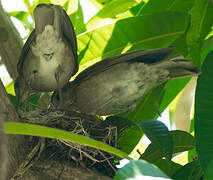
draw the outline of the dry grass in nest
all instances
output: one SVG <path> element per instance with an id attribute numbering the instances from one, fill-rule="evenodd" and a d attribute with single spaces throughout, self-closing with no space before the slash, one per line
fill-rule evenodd
<path id="1" fill-rule="evenodd" d="M 21 112 L 21 116 L 22 122 L 37 124 L 64 130 L 80 135 L 82 135 L 105 143 L 115 147 L 117 146 L 117 128 L 105 123 L 104 121 L 96 117 L 83 114 L 75 112 L 67 112 L 55 111 L 41 110 L 37 110 L 26 112 Z M 50 156 L 58 156 L 65 155 L 76 162 L 89 168 L 94 168 L 97 170 L 102 171 L 104 168 L 105 174 L 107 169 L 108 176 L 110 172 L 112 177 L 116 171 L 116 168 L 114 164 L 114 156 L 101 150 L 71 142 L 60 140 L 47 139 L 45 146 L 45 152 L 47 149 Z"/>

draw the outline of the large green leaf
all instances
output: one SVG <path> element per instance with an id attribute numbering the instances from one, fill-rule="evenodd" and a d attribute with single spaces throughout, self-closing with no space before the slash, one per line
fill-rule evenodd
<path id="1" fill-rule="evenodd" d="M 141 11 L 146 3 L 143 1 L 142 1 L 135 6 L 130 9 L 130 12 L 134 15 L 132 16 L 136 16 L 140 15 Z"/>
<path id="2" fill-rule="evenodd" d="M 155 165 L 160 169 L 166 174 L 170 177 L 179 169 L 182 167 L 181 165 L 172 161 L 169 161 L 165 159 L 160 159 L 156 161 L 155 161 L 154 165 Z"/>
<path id="3" fill-rule="evenodd" d="M 115 175 L 114 180 L 119 180 L 136 179 L 140 180 L 139 179 L 143 180 L 147 179 L 158 180 L 156 179 L 165 180 L 169 180 L 169 177 L 166 175 L 159 169 L 155 166 L 145 161 L 139 160 L 137 161 L 132 161 L 127 164 L 122 168 L 118 170 L 117 174 Z"/>
<path id="4" fill-rule="evenodd" d="M 26 23 L 28 15 L 29 15 L 29 13 L 24 11 L 13 11 L 9 13 L 11 17 L 12 16 L 16 18 L 24 23 Z"/>
<path id="5" fill-rule="evenodd" d="M 118 148 L 127 153 L 130 154 L 141 139 L 143 133 L 141 129 L 133 122 L 128 119 L 122 117 L 116 116 L 110 116 L 105 119 L 104 123 L 109 124 L 110 124 L 111 127 L 116 127 L 117 131 L 118 143 Z"/>
<path id="6" fill-rule="evenodd" d="M 118 140 L 118 145 L 119 149 L 121 149 L 125 152 L 129 154 L 130 154 L 139 142 L 140 141 L 143 134 L 143 133 L 140 128 L 136 126 L 133 126 L 123 131 Z"/>
<path id="7" fill-rule="evenodd" d="M 198 160 L 196 160 L 194 161 L 189 163 L 185 165 L 179 169 L 177 171 L 172 177 L 172 179 L 177 180 L 199 180 L 203 174 L 203 172 L 200 166 L 200 164 Z"/>
<path id="8" fill-rule="evenodd" d="M 213 51 L 213 36 L 210 37 L 204 41 L 203 45 L 201 49 L 201 61 L 202 59 L 201 63 L 203 63 L 204 60 L 210 51 Z"/>
<path id="9" fill-rule="evenodd" d="M 196 0 L 193 7 L 191 11 L 191 22 L 189 30 L 187 34 L 187 41 L 189 48 L 190 56 L 192 59 L 196 64 L 196 65 L 200 66 L 201 62 L 201 59 L 200 52 L 204 39 L 209 32 L 211 27 L 213 23 L 213 7 L 210 1 L 211 0 Z"/>
<path id="10" fill-rule="evenodd" d="M 65 10 L 66 9 L 69 16 L 75 29 L 75 31 L 76 35 L 77 35 L 86 31 L 86 28 L 84 23 L 84 19 L 83 12 L 80 2 L 78 0 L 77 7 L 76 9 L 72 9 L 73 5 L 73 1 L 69 0 L 64 6 Z"/>
<path id="11" fill-rule="evenodd" d="M 127 0 L 129 1 L 123 0 L 113 0 L 106 5 L 94 16 L 90 19 L 86 25 L 87 29 L 91 29 L 102 23 L 104 22 L 102 21 L 107 21 L 108 18 L 114 19 L 118 18 L 118 14 L 119 15 L 123 13 L 124 13 L 133 6 L 137 4 L 137 1 L 135 0 Z"/>
<path id="12" fill-rule="evenodd" d="M 184 79 L 180 79 L 170 80 L 166 85 L 164 96 L 161 103 L 159 107 L 159 111 L 160 113 L 163 112 L 163 111 L 171 102 L 185 86 L 188 82 L 189 82 L 190 78 L 182 78 Z M 158 113 L 156 117 L 157 119 L 158 115 Z"/>
<path id="13" fill-rule="evenodd" d="M 213 109 L 213 85 L 212 87 L 213 81 L 213 60 L 212 62 L 213 56 L 213 51 L 211 51 L 206 58 L 203 65 L 202 69 L 202 73 L 199 77 L 197 83 L 197 87 L 195 97 L 195 117 L 194 115 L 195 123 L 195 130 L 196 148 L 201 165 L 204 170 L 205 171 L 209 163 L 213 157 L 213 145 L 212 141 L 213 137 L 213 123 L 212 119 Z"/>
<path id="14" fill-rule="evenodd" d="M 205 173 L 204 180 L 212 180 L 213 174 L 213 160 L 211 160 L 207 168 Z"/>
<path id="15" fill-rule="evenodd" d="M 129 158 L 127 154 L 119 150 L 101 142 L 97 141 L 81 135 L 79 135 L 66 131 L 52 128 L 39 125 L 36 125 L 24 123 L 6 122 L 4 123 L 5 131 L 8 134 L 13 134 L 28 135 L 45 137 L 50 138 L 61 139 L 59 140 L 69 141 L 74 143 L 78 143 L 83 145 L 92 147 L 103 150 L 110 153 L 117 155 L 118 157 L 125 158 L 131 160 L 131 158 Z"/>
<path id="16" fill-rule="evenodd" d="M 195 146 L 195 141 L 193 137 L 193 136 L 188 133 L 184 131 L 176 130 L 172 131 L 170 131 L 171 137 L 172 135 L 173 143 L 173 153 L 178 153 L 182 152 L 187 151 L 194 148 Z M 151 143 L 147 148 L 143 154 L 142 154 L 141 158 L 151 163 L 154 163 L 154 165 L 156 161 L 164 157 L 163 156 L 163 155 L 159 148 L 158 148 Z"/>
<path id="17" fill-rule="evenodd" d="M 168 0 L 161 0 L 160 2 L 155 0 L 149 0 L 148 2 L 141 11 L 140 15 L 145 14 L 149 14 L 158 12 L 169 11 L 186 12 L 187 12 L 191 9 L 194 2 L 194 0 L 172 0 L 174 1 Z"/>
<path id="18" fill-rule="evenodd" d="M 90 0 L 91 3 L 95 6 L 97 7 L 95 8 L 101 9 L 106 5 L 114 0 Z"/>
<path id="19" fill-rule="evenodd" d="M 145 49 L 152 48 L 167 47 L 176 39 L 185 32 L 186 28 L 188 24 L 189 16 L 183 13 L 173 12 L 165 12 L 152 15 L 141 16 L 124 19 L 108 25 L 89 31 L 88 32 L 78 36 L 78 51 L 80 63 L 82 69 L 104 58 L 119 54 L 126 51 L 131 48 L 131 50 L 138 49 Z"/>
<path id="20" fill-rule="evenodd" d="M 156 120 L 147 120 L 137 124 L 139 125 L 139 126 L 143 131 L 152 143 L 162 154 L 167 160 L 170 160 L 172 158 L 173 150 L 173 140 L 171 135 L 166 125 L 160 121 Z"/>

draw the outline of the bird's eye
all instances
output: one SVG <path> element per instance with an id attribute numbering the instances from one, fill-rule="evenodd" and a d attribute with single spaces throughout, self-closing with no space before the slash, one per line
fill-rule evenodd
<path id="1" fill-rule="evenodd" d="M 33 74 L 36 74 L 38 71 L 37 70 L 33 70 Z"/>

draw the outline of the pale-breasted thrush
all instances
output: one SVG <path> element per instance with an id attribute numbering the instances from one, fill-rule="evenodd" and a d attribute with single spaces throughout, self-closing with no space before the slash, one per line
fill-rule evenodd
<path id="1" fill-rule="evenodd" d="M 72 110 L 94 115 L 108 115 L 131 111 L 147 92 L 151 89 L 171 79 L 174 79 L 197 75 L 200 73 L 200 69 L 195 67 L 193 63 L 182 56 L 178 56 L 168 57 L 174 48 L 170 47 L 168 48 L 163 48 L 143 51 L 141 50 L 115 56 L 101 61 L 88 68 L 79 74 L 75 79 L 62 89 L 62 95 L 65 100 L 63 104 L 59 104 L 57 91 L 52 97 L 52 103 L 59 109 L 72 111 Z"/>
<path id="2" fill-rule="evenodd" d="M 75 33 L 74 28 L 68 16 L 61 6 L 49 4 L 39 4 L 34 10 L 35 28 L 30 35 L 23 47 L 17 66 L 18 71 L 19 75 L 15 83 L 15 87 L 16 95 L 18 99 L 18 103 L 21 104 L 35 92 L 46 92 L 55 90 L 59 90 L 67 84 L 69 80 L 78 70 L 77 42 Z"/>

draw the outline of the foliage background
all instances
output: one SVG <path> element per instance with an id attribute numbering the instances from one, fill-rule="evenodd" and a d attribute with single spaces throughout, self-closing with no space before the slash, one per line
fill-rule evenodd
<path id="1" fill-rule="evenodd" d="M 80 67 L 80 71 L 105 58 L 118 54 L 127 52 L 131 50 L 161 48 L 171 46 L 176 48 L 173 54 L 182 54 L 188 59 L 194 62 L 198 67 L 202 67 L 202 74 L 198 79 L 195 98 L 195 116 L 190 116 L 191 108 L 191 104 L 193 107 L 193 98 L 191 98 L 192 88 L 196 86 L 196 80 L 191 80 L 191 86 L 187 85 L 191 78 L 173 80 L 150 91 L 140 102 L 132 113 L 109 117 L 106 119 L 113 122 L 119 126 L 122 121 L 124 125 L 132 123 L 131 127 L 126 129 L 119 134 L 119 148 L 125 152 L 155 165 L 163 171 L 164 175 L 160 176 L 161 172 L 154 173 L 153 166 L 143 161 L 132 162 L 118 173 L 115 178 L 120 179 L 124 178 L 123 171 L 127 173 L 129 177 L 137 175 L 132 173 L 137 165 L 141 171 L 138 176 L 146 176 L 169 177 L 175 179 L 199 179 L 203 174 L 206 179 L 211 178 L 213 147 L 212 139 L 213 133 L 213 122 L 211 116 L 213 109 L 212 79 L 213 39 L 212 27 L 213 23 L 213 7 L 210 0 L 164 0 L 160 1 L 152 0 L 90 0 L 99 11 L 85 24 L 82 7 L 78 0 L 65 0 L 61 1 L 53 0 L 36 0 L 32 1 L 24 0 L 23 1 L 28 11 L 15 11 L 8 13 L 13 17 L 19 20 L 24 25 L 25 29 L 31 32 L 34 26 L 33 21 L 33 10 L 38 3 L 50 3 L 59 4 L 64 7 L 72 21 L 76 31 L 78 43 L 78 52 Z M 175 123 L 177 128 L 186 131 L 175 130 L 171 131 L 162 123 L 155 120 L 168 106 L 170 109 L 170 120 L 171 124 Z M 143 146 L 137 146 L 143 134 L 144 132 L 152 142 L 147 148 Z M 21 132 L 17 132 L 17 130 L 10 125 L 5 124 L 7 133 L 15 133 L 26 134 L 26 129 L 20 127 Z M 7 33 L 4 29 L 0 27 L 0 42 L 4 42 L 7 37 Z M 180 153 L 188 151 L 186 161 L 178 161 L 177 157 Z M 39 135 L 50 137 L 47 131 L 34 132 L 34 135 Z M 12 83 L 6 87 L 8 93 L 14 95 Z M 183 112 L 187 115 L 188 121 L 181 121 Z M 145 174 L 143 166 L 151 167 Z M 181 107 L 186 112 L 178 111 Z M 87 143 L 87 140 L 83 141 L 79 140 L 82 143 Z M 119 151 L 114 153 L 119 156 Z M 120 158 L 126 156 L 120 154 Z M 61 132 L 57 132 L 59 137 Z M 113 153 L 113 150 L 107 150 Z M 128 166 L 131 166 L 132 172 Z M 189 99 L 183 103 L 187 98 Z"/>

